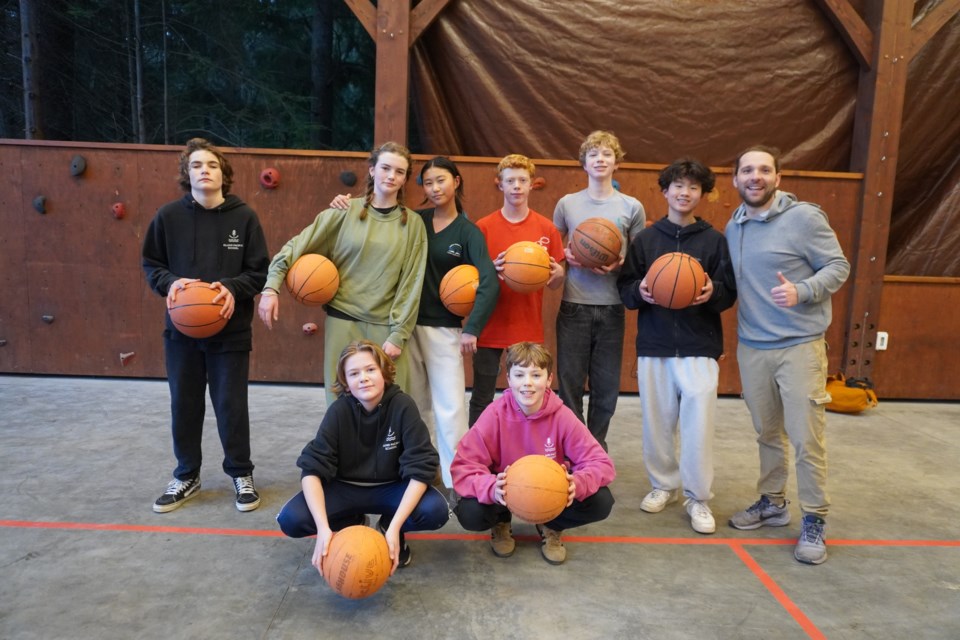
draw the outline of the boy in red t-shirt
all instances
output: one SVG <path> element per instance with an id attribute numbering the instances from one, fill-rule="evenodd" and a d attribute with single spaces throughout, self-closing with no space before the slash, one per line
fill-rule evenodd
<path id="1" fill-rule="evenodd" d="M 524 155 L 512 154 L 503 158 L 497 167 L 497 185 L 504 195 L 503 208 L 480 219 L 476 224 L 485 236 L 489 254 L 494 257 L 494 264 L 499 272 L 503 269 L 504 253 L 512 244 L 522 241 L 538 242 L 546 249 L 550 257 L 550 276 L 546 286 L 555 289 L 561 286 L 564 278 L 562 238 L 551 220 L 529 208 L 528 200 L 535 171 L 535 164 Z M 477 340 L 477 350 L 473 357 L 473 385 L 470 403 L 469 422 L 471 427 L 494 398 L 502 355 L 505 348 L 517 342 L 544 343 L 542 316 L 543 289 L 530 293 L 518 293 L 509 288 L 501 278 L 498 304 Z"/>

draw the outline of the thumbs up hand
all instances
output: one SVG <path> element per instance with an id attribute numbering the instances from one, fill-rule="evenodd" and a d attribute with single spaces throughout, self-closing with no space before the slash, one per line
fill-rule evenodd
<path id="1" fill-rule="evenodd" d="M 791 307 L 797 305 L 799 301 L 796 285 L 785 278 L 781 272 L 776 272 L 780 285 L 771 289 L 771 293 L 774 303 L 781 307 Z"/>

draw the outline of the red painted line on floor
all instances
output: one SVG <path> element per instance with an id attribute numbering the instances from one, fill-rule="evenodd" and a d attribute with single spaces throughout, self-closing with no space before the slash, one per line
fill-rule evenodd
<path id="1" fill-rule="evenodd" d="M 765 572 L 751 555 L 739 544 L 729 544 L 730 547 L 778 602 L 791 616 L 811 639 L 825 639 L 826 637 L 807 617 L 797 605 L 793 602 L 773 579 Z"/>
<path id="2" fill-rule="evenodd" d="M 706 537 L 680 538 L 621 536 L 564 536 L 564 541 L 577 543 L 655 545 L 728 546 L 753 573 L 761 583 L 811 639 L 824 639 L 824 635 L 761 567 L 746 550 L 744 546 L 782 546 L 795 544 L 795 539 L 739 538 Z M 0 527 L 30 529 L 72 530 L 231 536 L 256 537 L 284 537 L 279 530 L 254 530 L 99 523 L 51 522 L 12 520 L 0 520 Z M 863 547 L 913 547 L 928 548 L 935 547 L 960 548 L 960 540 L 842 540 L 830 539 L 827 544 L 834 546 Z M 487 533 L 442 533 L 421 532 L 408 534 L 408 539 L 441 540 L 479 541 L 488 539 Z M 516 535 L 517 540 L 534 541 L 539 538 L 535 535 Z"/>
<path id="3" fill-rule="evenodd" d="M 905 547 L 960 547 L 960 540 L 836 540 L 828 538 L 826 541 L 829 546 L 882 546 Z"/>
<path id="4" fill-rule="evenodd" d="M 221 528 L 207 528 L 137 525 L 115 524 L 52 522 L 12 521 L 0 520 L 0 527 L 42 529 L 115 531 L 132 532 L 214 535 L 264 537 L 284 537 L 280 531 L 227 529 Z"/>
<path id="5" fill-rule="evenodd" d="M 0 520 L 0 527 L 12 528 L 113 531 L 261 537 L 284 537 L 280 530 L 261 530 L 147 525 L 10 520 Z M 564 540 L 569 542 L 607 544 L 733 546 L 782 546 L 795 544 L 796 538 L 729 538 L 709 536 L 686 538 L 621 536 L 587 536 L 565 535 Z M 960 548 L 960 540 L 864 540 L 828 539 L 828 546 L 866 547 L 935 547 Z M 445 533 L 417 532 L 406 535 L 411 539 L 430 540 L 487 540 L 488 533 Z M 519 540 L 537 540 L 537 535 L 516 535 Z"/>

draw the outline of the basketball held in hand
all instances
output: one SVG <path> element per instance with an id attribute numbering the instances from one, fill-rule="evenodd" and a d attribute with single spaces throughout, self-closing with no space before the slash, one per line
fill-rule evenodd
<path id="1" fill-rule="evenodd" d="M 390 575 L 393 563 L 390 559 L 386 538 L 377 530 L 363 525 L 356 525 L 342 529 L 333 535 L 321 564 L 323 577 L 333 590 L 343 597 L 353 599 L 362 599 L 373 595 L 385 584 Z"/>
<path id="2" fill-rule="evenodd" d="M 296 260 L 287 273 L 285 280 L 286 287 L 298 302 L 310 306 L 319 306 L 327 303 L 335 296 L 339 286 L 339 273 L 334 263 L 324 256 L 317 254 L 305 254 Z"/>
<path id="3" fill-rule="evenodd" d="M 568 247 L 580 264 L 588 268 L 595 268 L 609 266 L 617 263 L 620 259 L 620 254 L 622 247 L 622 237 L 615 223 L 605 218 L 599 217 L 595 217 L 585 220 L 576 227 L 571 235 Z"/>
<path id="4" fill-rule="evenodd" d="M 456 315 L 463 317 L 468 316 L 472 310 L 475 302 L 477 289 L 479 285 L 479 272 L 477 268 L 468 264 L 460 264 L 448 271 L 441 280 L 439 292 L 441 300 L 446 309 Z"/>
<path id="5" fill-rule="evenodd" d="M 169 311 L 171 320 L 178 331 L 190 337 L 200 339 L 212 337 L 221 331 L 226 325 L 228 320 L 220 315 L 223 308 L 222 300 L 214 304 L 213 299 L 221 292 L 217 289 L 210 289 L 210 283 L 202 282 L 192 282 L 187 284 L 177 292 L 175 301 Z"/>
<path id="6" fill-rule="evenodd" d="M 543 524 L 556 518 L 565 509 L 569 495 L 569 483 L 565 467 L 544 455 L 532 454 L 520 458 L 510 465 L 506 472 L 506 504 L 511 513 L 532 524 Z"/>
<path id="7" fill-rule="evenodd" d="M 706 284 L 706 275 L 698 260 L 687 254 L 680 252 L 673 252 L 662 255 L 653 262 L 646 274 L 647 287 L 657 304 L 670 309 L 682 309 L 690 306 Z"/>
<path id="8" fill-rule="evenodd" d="M 536 242 L 528 241 L 520 241 L 510 246 L 505 252 L 502 275 L 505 283 L 513 290 L 522 293 L 530 293 L 538 291 L 545 286 L 550 277 L 550 258 L 545 248 Z"/>

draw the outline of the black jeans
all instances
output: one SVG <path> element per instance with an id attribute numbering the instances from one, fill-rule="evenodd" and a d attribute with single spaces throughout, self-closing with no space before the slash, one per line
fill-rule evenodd
<path id="1" fill-rule="evenodd" d="M 607 519 L 615 501 L 608 487 L 601 487 L 597 492 L 581 501 L 576 500 L 553 520 L 544 524 L 544 526 L 555 531 L 562 531 Z M 462 497 L 454 511 L 462 527 L 469 531 L 483 531 L 493 528 L 497 523 L 511 522 L 513 516 L 506 507 L 498 503 L 490 504 L 480 504 L 476 498 Z"/>
<path id="2" fill-rule="evenodd" d="M 483 411 L 494 400 L 497 379 L 500 371 L 500 362 L 504 349 L 499 348 L 479 347 L 473 357 L 473 383 L 469 408 L 469 426 L 473 426 Z"/>
<path id="3" fill-rule="evenodd" d="M 211 401 L 216 415 L 218 431 L 224 454 L 222 469 L 228 476 L 237 477 L 251 474 L 254 468 L 250 458 L 250 433 L 248 402 L 249 351 L 233 351 L 221 353 L 207 353 L 196 342 L 164 339 L 167 374 L 171 397 L 173 448 L 178 463 L 173 476 L 184 481 L 199 474 L 202 461 L 201 443 L 206 404 L 206 389 L 209 382 Z"/>
<path id="4" fill-rule="evenodd" d="M 620 381 L 624 335 L 624 322 L 625 314 L 623 305 L 589 305 L 561 302 L 556 322 L 558 393 L 561 399 L 588 428 L 603 448 L 607 450 L 606 438 L 610 422 L 615 411 L 620 390 Z M 584 421 L 583 397 L 589 379 L 589 398 L 588 415 Z"/>

